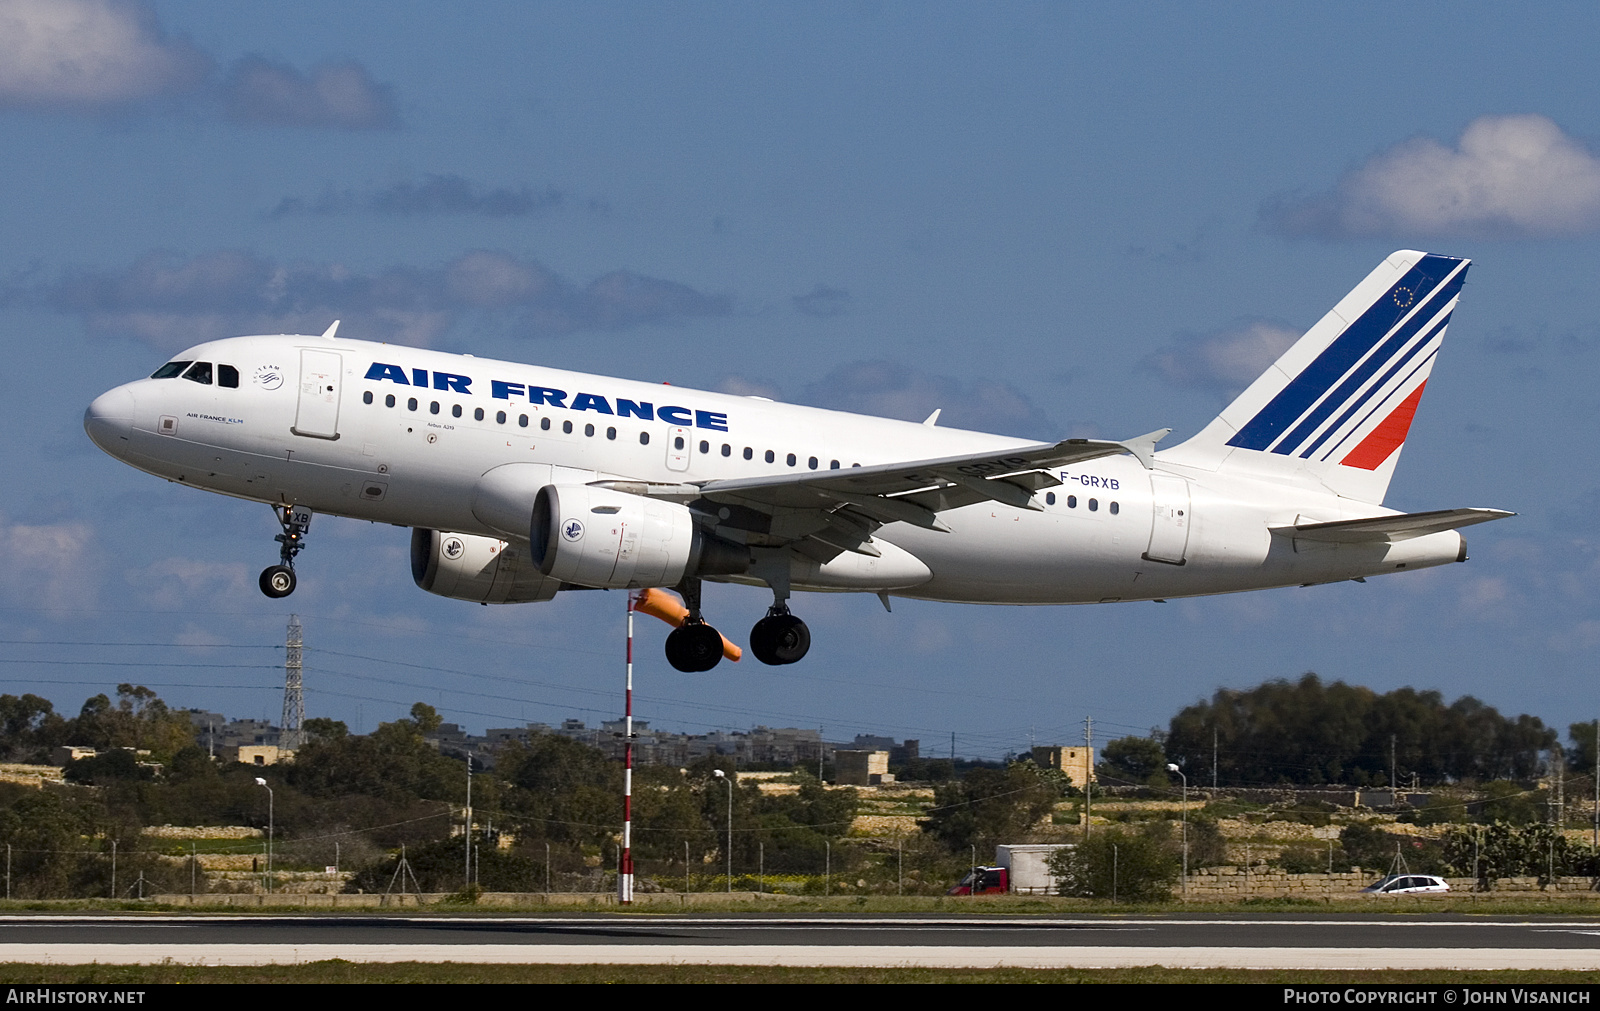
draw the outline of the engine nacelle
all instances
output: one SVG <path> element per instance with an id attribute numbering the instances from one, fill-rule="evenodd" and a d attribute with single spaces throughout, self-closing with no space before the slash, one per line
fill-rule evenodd
<path id="1" fill-rule="evenodd" d="M 752 563 L 748 549 L 710 536 L 695 523 L 692 512 L 682 504 L 585 485 L 546 485 L 535 498 L 530 531 L 531 554 L 543 574 L 562 583 L 605 588 L 635 588 L 676 585 L 686 576 L 742 574 Z"/>
<path id="2" fill-rule="evenodd" d="M 412 531 L 411 560 L 413 579 L 420 588 L 441 596 L 483 603 L 515 603 L 550 600 L 560 588 L 561 580 L 545 577 L 522 546 L 490 537 L 417 528 Z"/>

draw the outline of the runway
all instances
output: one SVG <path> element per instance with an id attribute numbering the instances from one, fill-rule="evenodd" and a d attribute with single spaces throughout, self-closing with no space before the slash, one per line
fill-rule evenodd
<path id="1" fill-rule="evenodd" d="M 1072 919 L 908 917 L 669 917 L 602 914 L 582 917 L 504 916 L 0 916 L 0 962 L 228 965 L 292 964 L 339 958 L 354 962 L 436 962 L 541 964 L 693 964 L 851 967 L 1038 968 L 1112 968 L 1136 966 L 1285 969 L 1600 969 L 1600 921 L 1497 919 L 1285 917 Z"/>

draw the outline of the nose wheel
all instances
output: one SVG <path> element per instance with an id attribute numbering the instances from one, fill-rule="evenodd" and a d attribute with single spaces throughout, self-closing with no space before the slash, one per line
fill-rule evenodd
<path id="1" fill-rule="evenodd" d="M 265 596 L 275 599 L 286 597 L 293 592 L 297 584 L 294 568 L 294 557 L 303 549 L 312 514 L 308 509 L 286 506 L 276 506 L 273 513 L 283 531 L 274 538 L 280 545 L 280 563 L 266 568 L 259 577 L 259 587 Z"/>
<path id="2" fill-rule="evenodd" d="M 275 599 L 285 597 L 292 593 L 296 586 L 296 577 L 293 569 L 286 565 L 276 565 L 263 570 L 259 579 L 260 589 L 267 597 Z"/>
<path id="3" fill-rule="evenodd" d="M 750 642 L 752 652 L 762 663 L 773 666 L 792 664 L 804 658 L 810 647 L 810 636 L 808 627 L 802 620 L 790 613 L 786 605 L 780 602 L 771 607 L 766 617 L 757 622 L 751 631 Z"/>

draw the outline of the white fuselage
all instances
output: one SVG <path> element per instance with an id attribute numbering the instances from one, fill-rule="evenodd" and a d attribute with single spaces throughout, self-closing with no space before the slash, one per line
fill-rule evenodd
<path id="1" fill-rule="evenodd" d="M 473 514 L 474 494 L 484 473 L 508 463 L 546 465 L 557 483 L 582 484 L 603 478 L 679 484 L 931 459 L 1002 450 L 1024 444 L 1006 437 L 344 338 L 240 337 L 198 345 L 177 358 L 232 366 L 240 377 L 236 388 L 172 378 L 138 380 L 104 394 L 90 408 L 85 425 L 97 445 L 129 464 L 170 480 L 237 497 L 395 525 L 503 537 Z M 1389 514 L 1393 511 L 1301 485 L 1208 472 L 1166 461 L 1157 453 L 1151 470 L 1125 454 L 1055 471 L 1060 486 L 1036 492 L 1037 513 L 989 501 L 939 513 L 949 533 L 896 522 L 880 528 L 874 537 L 914 556 L 932 573 L 914 584 L 796 579 L 796 588 L 883 590 L 905 597 L 981 603 L 1056 604 L 1167 598 L 1349 579 L 1460 560 L 1465 555 L 1461 536 L 1452 530 L 1396 543 L 1340 544 L 1300 542 L 1268 528 Z"/>

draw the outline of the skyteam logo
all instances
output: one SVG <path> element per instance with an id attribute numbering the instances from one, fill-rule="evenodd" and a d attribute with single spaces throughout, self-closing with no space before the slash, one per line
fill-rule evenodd
<path id="1" fill-rule="evenodd" d="M 1381 294 L 1335 336 L 1317 356 L 1294 376 L 1228 442 L 1229 446 L 1374 470 L 1402 446 L 1465 277 L 1466 260 L 1425 254 L 1397 283 Z"/>
<path id="2" fill-rule="evenodd" d="M 574 519 L 565 520 L 562 526 L 562 535 L 565 540 L 569 542 L 577 542 L 583 538 L 585 530 L 583 523 L 580 520 Z"/>
<path id="3" fill-rule="evenodd" d="M 445 539 L 441 546 L 441 552 L 445 558 L 453 561 L 461 558 L 465 552 L 464 542 L 458 537 L 452 536 Z"/>

